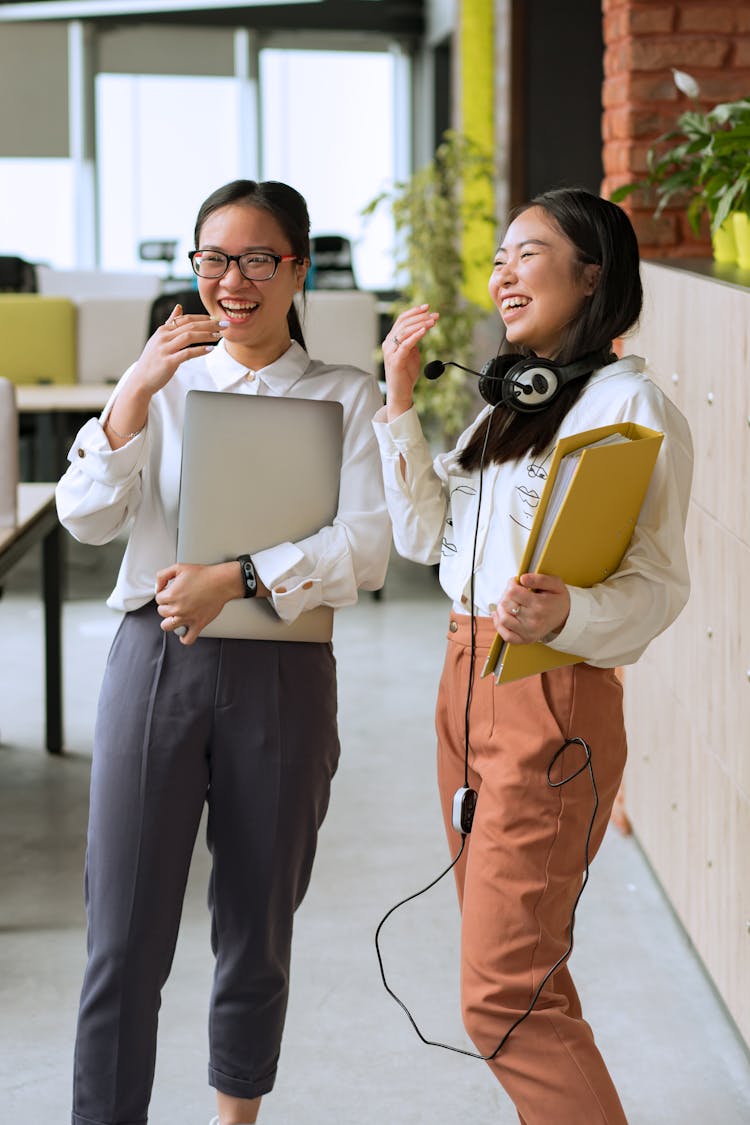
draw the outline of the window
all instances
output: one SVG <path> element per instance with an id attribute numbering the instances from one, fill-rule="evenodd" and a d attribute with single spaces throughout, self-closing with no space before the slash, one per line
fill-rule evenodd
<path id="1" fill-rule="evenodd" d="M 365 223 L 359 212 L 381 189 L 390 186 L 394 172 L 393 109 L 394 65 L 392 56 L 384 52 L 301 51 L 268 49 L 261 52 L 263 178 L 287 181 L 305 196 L 310 212 L 313 235 L 340 234 L 352 239 L 356 284 L 365 289 L 390 289 L 393 284 L 393 234 L 390 219 L 383 210 Z"/>
<path id="2" fill-rule="evenodd" d="M 73 218 L 74 212 L 74 171 L 72 161 L 65 159 L 1 159 L 0 173 L 6 205 L 0 209 L 0 253 L 51 265 L 58 268 L 73 267 L 75 256 Z"/>
<path id="3" fill-rule="evenodd" d="M 192 276 L 186 254 L 193 248 L 192 233 L 197 211 L 204 198 L 220 185 L 240 175 L 237 139 L 238 123 L 238 84 L 231 78 L 144 76 L 99 74 L 96 84 L 100 252 L 100 266 L 111 270 L 148 269 L 164 270 L 163 266 L 148 267 L 138 259 L 138 242 L 147 239 L 177 239 L 179 243 L 173 270 L 178 277 Z"/>

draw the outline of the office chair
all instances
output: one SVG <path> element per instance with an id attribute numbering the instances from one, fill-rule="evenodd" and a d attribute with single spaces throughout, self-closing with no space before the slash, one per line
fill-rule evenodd
<path id="1" fill-rule="evenodd" d="M 36 293 L 38 290 L 36 270 L 33 264 L 17 256 L 0 256 L 0 292 L 27 293 Z"/>
<path id="2" fill-rule="evenodd" d="M 338 235 L 321 235 L 310 238 L 312 273 L 310 289 L 358 289 L 354 275 L 351 242 L 348 238 Z"/>
<path id="3" fill-rule="evenodd" d="M 208 315 L 206 310 L 195 287 L 189 286 L 184 288 L 169 291 L 156 297 L 152 303 L 150 311 L 147 340 L 149 339 L 160 325 L 165 323 L 176 304 L 181 304 L 184 313 Z"/>

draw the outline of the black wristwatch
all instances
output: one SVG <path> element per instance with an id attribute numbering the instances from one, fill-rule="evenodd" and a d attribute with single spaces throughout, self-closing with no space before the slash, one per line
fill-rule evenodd
<path id="1" fill-rule="evenodd" d="M 258 580 L 254 565 L 249 555 L 245 554 L 239 556 L 237 560 L 240 564 L 244 588 L 244 592 L 243 596 L 246 598 L 255 597 L 258 590 Z"/>

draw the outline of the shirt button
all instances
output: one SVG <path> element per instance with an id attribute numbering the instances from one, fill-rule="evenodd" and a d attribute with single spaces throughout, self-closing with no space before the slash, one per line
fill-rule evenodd
<path id="1" fill-rule="evenodd" d="M 468 601 L 468 597 L 464 594 L 461 598 L 461 601 L 462 605 L 467 605 Z"/>
<path id="2" fill-rule="evenodd" d="M 246 381 L 251 383 L 255 381 L 256 376 L 254 372 L 248 371 L 245 377 Z"/>
<path id="3" fill-rule="evenodd" d="M 491 614 L 493 612 L 497 609 L 497 607 L 496 603 L 494 603 L 490 602 L 488 607 Z"/>
<path id="4" fill-rule="evenodd" d="M 85 450 L 81 448 L 77 449 L 77 454 L 79 458 L 85 458 L 86 454 Z"/>
<path id="5" fill-rule="evenodd" d="M 449 625 L 449 631 L 453 633 L 457 632 L 458 628 L 458 623 L 454 621 L 451 621 Z"/>

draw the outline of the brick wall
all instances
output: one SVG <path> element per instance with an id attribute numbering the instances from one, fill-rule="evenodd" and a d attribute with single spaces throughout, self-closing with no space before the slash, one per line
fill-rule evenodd
<path id="1" fill-rule="evenodd" d="M 672 126 L 677 116 L 694 104 L 674 86 L 672 67 L 687 72 L 700 83 L 700 107 L 707 110 L 717 103 L 750 95 L 750 0 L 639 0 L 602 0 L 604 37 L 603 142 L 604 179 L 601 194 L 607 196 L 619 185 L 640 178 L 646 169 L 646 154 L 653 141 Z M 657 222 L 653 218 L 654 201 L 642 192 L 630 195 L 623 205 L 631 215 L 644 257 L 691 256 L 711 254 L 707 232 L 697 240 L 680 208 L 669 207 Z"/>

